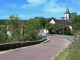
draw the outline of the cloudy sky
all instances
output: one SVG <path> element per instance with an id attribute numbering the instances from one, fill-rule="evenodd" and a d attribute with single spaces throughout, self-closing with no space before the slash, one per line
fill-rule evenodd
<path id="1" fill-rule="evenodd" d="M 9 19 L 9 16 L 13 14 L 17 14 L 20 18 L 21 19 L 28 19 L 36 17 L 34 16 L 41 17 L 46 17 L 44 18 L 54 17 L 58 19 L 60 19 L 60 17 L 63 17 L 65 12 L 66 12 L 67 7 L 67 3 L 68 5 L 69 11 L 72 12 L 77 12 L 78 16 L 80 13 L 80 0 L 0 0 L 0 19 Z"/>

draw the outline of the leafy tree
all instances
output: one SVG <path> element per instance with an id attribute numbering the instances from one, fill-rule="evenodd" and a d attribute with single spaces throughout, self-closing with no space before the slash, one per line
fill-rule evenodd
<path id="1" fill-rule="evenodd" d="M 18 15 L 13 15 L 15 14 L 9 16 L 10 20 L 11 26 L 13 29 L 14 33 L 12 34 L 14 34 L 14 38 L 20 34 L 18 31 L 19 31 L 20 25 L 18 21 L 19 19 Z"/>
<path id="2" fill-rule="evenodd" d="M 8 38 L 7 33 L 1 32 L 0 32 L 0 43 L 2 43 L 6 42 L 6 40 L 8 39 L 7 36 Z"/>
<path id="3" fill-rule="evenodd" d="M 77 14 L 76 12 L 72 12 L 71 14 L 71 18 L 73 18 L 78 15 Z"/>
<path id="4" fill-rule="evenodd" d="M 5 25 L 5 22 L 9 20 L 5 19 L 0 19 L 0 25 Z"/>
<path id="5" fill-rule="evenodd" d="M 69 26 L 60 25 L 56 24 L 50 24 L 50 23 L 46 25 L 46 27 L 48 30 L 50 34 L 64 34 L 69 35 L 67 34 L 71 35 L 71 29 L 70 31 Z"/>
<path id="6" fill-rule="evenodd" d="M 45 26 L 45 18 L 44 17 L 40 17 L 39 20 L 41 27 L 42 28 L 46 27 Z"/>
<path id="7" fill-rule="evenodd" d="M 5 20 L 5 25 L 10 25 L 10 20 L 6 21 Z"/>
<path id="8" fill-rule="evenodd" d="M 78 32 L 76 31 L 80 30 L 80 26 L 79 28 L 80 24 L 80 17 L 79 16 L 75 16 L 74 19 L 71 20 L 71 24 L 73 28 L 73 32 Z"/>
<path id="9" fill-rule="evenodd" d="M 28 31 L 26 35 L 28 36 L 26 36 L 27 40 L 33 41 L 37 41 L 37 40 L 41 39 L 41 36 L 38 35 L 38 31 L 36 30 L 32 30 Z"/>

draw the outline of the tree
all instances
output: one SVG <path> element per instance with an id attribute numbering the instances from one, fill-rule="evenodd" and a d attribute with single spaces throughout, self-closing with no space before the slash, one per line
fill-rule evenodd
<path id="1" fill-rule="evenodd" d="M 79 28 L 80 24 L 80 17 L 79 16 L 75 16 L 74 19 L 71 20 L 71 24 L 73 28 L 73 32 L 78 32 L 76 31 L 80 30 L 80 26 Z"/>
<path id="2" fill-rule="evenodd" d="M 50 24 L 50 23 L 46 25 L 46 27 L 48 30 L 50 34 L 62 34 L 71 35 L 71 29 L 70 31 L 69 26 L 59 25 L 61 24 L 57 25 L 59 24 Z M 64 28 L 64 32 L 63 30 Z M 64 27 L 63 28 L 63 26 L 64 26 Z"/>
<path id="3" fill-rule="evenodd" d="M 0 33 L 0 43 L 5 43 L 8 38 L 7 39 L 8 36 L 6 32 L 5 34 L 2 30 Z"/>
<path id="4" fill-rule="evenodd" d="M 5 25 L 10 25 L 10 20 L 6 21 L 5 20 Z"/>
<path id="5" fill-rule="evenodd" d="M 72 12 L 71 14 L 71 18 L 73 18 L 78 15 L 77 14 L 76 12 Z"/>
<path id="6" fill-rule="evenodd" d="M 45 18 L 44 17 L 40 17 L 39 20 L 39 22 L 41 26 L 41 28 L 44 28 L 45 26 Z"/>
<path id="7" fill-rule="evenodd" d="M 15 40 L 19 34 L 20 36 L 19 28 L 21 28 L 19 22 L 18 23 L 19 18 L 18 15 L 15 15 L 13 14 L 9 16 L 10 20 L 11 27 L 12 27 L 14 32 L 13 32 Z"/>

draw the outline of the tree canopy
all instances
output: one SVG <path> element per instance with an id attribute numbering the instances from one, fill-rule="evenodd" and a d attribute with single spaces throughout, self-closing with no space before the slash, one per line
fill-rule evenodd
<path id="1" fill-rule="evenodd" d="M 71 14 L 71 18 L 73 18 L 78 15 L 77 14 L 76 12 L 72 12 Z"/>

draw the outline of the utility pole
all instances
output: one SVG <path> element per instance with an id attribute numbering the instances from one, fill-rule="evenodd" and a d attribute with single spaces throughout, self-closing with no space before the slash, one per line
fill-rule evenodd
<path id="1" fill-rule="evenodd" d="M 63 36 L 64 34 L 64 26 L 65 22 L 64 21 L 63 27 Z M 64 20 L 64 18 L 68 18 L 66 17 L 60 17 Z"/>

